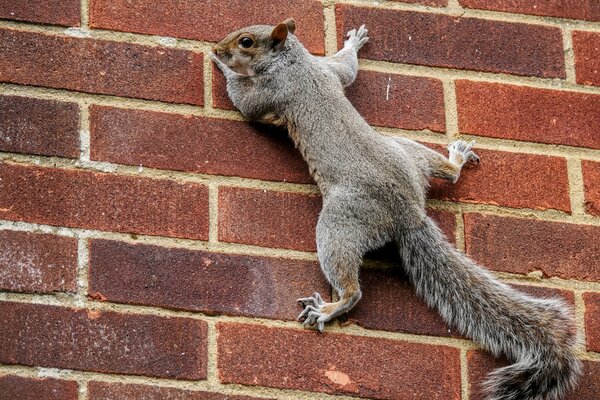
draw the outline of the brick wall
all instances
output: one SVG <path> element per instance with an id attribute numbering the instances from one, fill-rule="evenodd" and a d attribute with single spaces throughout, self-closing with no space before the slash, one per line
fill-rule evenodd
<path id="1" fill-rule="evenodd" d="M 600 7 L 596 0 L 417 0 L 370 2 L 358 0 L 225 1 L 111 0 L 0 0 L 0 399 L 100 400 L 183 399 L 348 399 L 354 396 L 372 399 L 483 400 L 478 384 L 486 372 L 500 364 L 449 328 L 417 298 L 398 269 L 389 269 L 390 252 L 373 254 L 362 274 L 364 298 L 356 309 L 321 335 L 303 329 L 293 320 L 300 310 L 293 300 L 316 291 L 332 296 L 316 262 L 314 231 L 321 200 L 303 162 L 282 132 L 244 122 L 226 97 L 223 79 L 206 56 L 213 42 L 235 28 L 254 23 L 274 23 L 290 16 L 297 18 L 299 36 L 314 54 L 334 54 L 344 32 L 366 22 L 372 39 L 361 52 L 361 73 L 347 94 L 368 121 L 383 134 L 412 138 L 439 148 L 458 137 L 477 140 L 482 164 L 465 172 L 457 186 L 435 181 L 429 210 L 453 242 L 508 283 L 537 296 L 562 296 L 575 307 L 578 325 L 585 339 L 578 348 L 587 369 L 580 390 L 569 399 L 588 400 L 600 398 Z"/>

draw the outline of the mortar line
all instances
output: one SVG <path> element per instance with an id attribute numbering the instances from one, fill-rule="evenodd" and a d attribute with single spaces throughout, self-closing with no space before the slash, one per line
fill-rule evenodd
<path id="1" fill-rule="evenodd" d="M 335 12 L 335 6 L 331 3 L 327 3 L 329 4 L 324 4 L 323 10 L 324 16 L 324 29 L 325 51 L 325 56 L 331 56 L 335 54 L 338 50 L 337 39 L 337 26 Z"/>
<path id="2" fill-rule="evenodd" d="M 443 91 L 445 114 L 446 136 L 450 139 L 454 139 L 460 135 L 458 119 L 458 108 L 454 81 L 450 79 L 445 79 L 442 81 L 443 85 Z"/>
<path id="3" fill-rule="evenodd" d="M 563 26 L 561 34 L 563 39 L 563 43 L 565 63 L 566 80 L 573 84 L 577 84 L 576 79 L 576 75 L 574 54 L 574 50 L 572 36 L 572 30 Z"/>
<path id="4" fill-rule="evenodd" d="M 218 351 L 217 340 L 218 332 L 216 326 L 217 321 L 208 321 L 207 340 L 207 378 L 208 384 L 213 386 L 217 388 L 220 382 L 218 376 L 218 361 L 217 363 Z"/>
<path id="5" fill-rule="evenodd" d="M 80 27 L 83 30 L 88 30 L 89 28 L 89 1 L 91 0 L 81 0 L 80 5 L 80 16 L 81 20 Z"/>
<path id="6" fill-rule="evenodd" d="M 464 253 L 466 252 L 465 235 L 464 215 L 461 211 L 455 214 L 456 227 L 455 230 L 455 234 L 456 248 Z"/>
<path id="7" fill-rule="evenodd" d="M 77 284 L 76 303 L 81 307 L 86 304 L 87 300 L 88 290 L 88 279 L 89 257 L 89 250 L 88 243 L 87 239 L 83 238 L 78 238 L 78 251 L 77 264 L 78 268 L 77 279 Z"/>
<path id="8" fill-rule="evenodd" d="M 203 61 L 203 75 L 204 97 L 204 107 L 205 113 L 210 113 L 213 109 L 213 93 L 212 89 L 213 79 L 213 62 L 206 52 Z"/>
<path id="9" fill-rule="evenodd" d="M 575 307 L 574 311 L 575 315 L 577 329 L 580 336 L 577 344 L 577 348 L 579 353 L 586 353 L 586 338 L 587 338 L 585 322 L 585 314 L 586 310 L 585 303 L 583 296 L 584 291 L 580 290 L 576 290 L 574 295 Z"/>
<path id="10" fill-rule="evenodd" d="M 80 135 L 79 139 L 80 143 L 80 154 L 79 158 L 80 162 L 85 163 L 90 161 L 90 147 L 91 143 L 90 130 L 89 109 L 89 105 L 85 103 L 80 104 L 80 124 L 79 129 Z"/>
<path id="11" fill-rule="evenodd" d="M 219 220 L 218 216 L 219 188 L 217 184 L 211 183 L 208 185 L 209 193 L 209 234 L 208 241 L 214 243 L 219 242 L 218 228 Z"/>
<path id="12" fill-rule="evenodd" d="M 461 378 L 461 396 L 462 400 L 469 400 L 469 390 L 468 367 L 468 359 L 467 355 L 468 351 L 467 349 L 460 349 L 460 356 Z"/>
<path id="13" fill-rule="evenodd" d="M 572 214 L 580 216 L 586 216 L 585 203 L 584 184 L 581 160 L 577 159 L 569 158 L 567 160 L 567 164 L 568 182 Z"/>
<path id="14" fill-rule="evenodd" d="M 78 391 L 78 400 L 88 400 L 88 381 L 78 380 L 77 379 Z"/>

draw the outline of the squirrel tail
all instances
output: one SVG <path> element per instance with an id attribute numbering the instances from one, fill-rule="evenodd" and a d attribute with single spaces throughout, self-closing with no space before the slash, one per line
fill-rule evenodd
<path id="1" fill-rule="evenodd" d="M 418 294 L 433 308 L 437 309 L 447 323 L 456 328 L 462 334 L 474 340 L 497 357 L 503 355 L 513 364 L 493 371 L 485 384 L 489 400 L 558 400 L 567 392 L 575 387 L 582 370 L 581 362 L 576 358 L 574 348 L 578 340 L 574 320 L 569 306 L 559 299 L 537 299 L 522 293 L 498 281 L 487 271 L 477 265 L 447 242 L 443 234 L 431 219 L 427 218 L 420 228 L 400 231 L 398 246 L 406 271 Z"/>

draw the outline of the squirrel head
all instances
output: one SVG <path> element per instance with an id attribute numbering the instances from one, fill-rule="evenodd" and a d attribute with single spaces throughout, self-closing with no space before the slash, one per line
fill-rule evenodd
<path id="1" fill-rule="evenodd" d="M 250 26 L 231 33 L 218 43 L 214 45 L 212 49 L 214 54 L 228 67 L 239 74 L 247 76 L 254 76 L 267 69 L 274 62 L 278 59 L 280 54 L 285 51 L 286 45 L 290 40 L 290 35 L 294 34 L 296 27 L 295 19 L 290 18 L 275 26 L 259 25 Z"/>

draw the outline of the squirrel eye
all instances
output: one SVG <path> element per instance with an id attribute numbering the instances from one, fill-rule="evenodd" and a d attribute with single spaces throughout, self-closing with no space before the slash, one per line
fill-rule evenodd
<path id="1" fill-rule="evenodd" d="M 253 46 L 254 45 L 254 41 L 249 37 L 242 37 L 239 42 L 240 45 L 244 48 L 249 48 Z"/>

